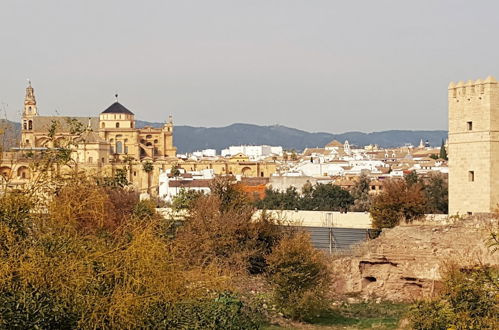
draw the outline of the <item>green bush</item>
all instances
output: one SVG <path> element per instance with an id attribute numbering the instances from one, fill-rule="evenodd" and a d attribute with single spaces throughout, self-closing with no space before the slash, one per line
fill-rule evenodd
<path id="1" fill-rule="evenodd" d="M 315 317 L 323 310 L 328 308 L 326 301 L 327 290 L 329 286 L 330 274 L 327 262 L 323 253 L 315 249 L 311 244 L 309 236 L 301 231 L 293 235 L 283 238 L 267 258 L 268 267 L 267 276 L 269 282 L 273 289 L 275 302 L 278 308 L 284 315 L 297 320 L 309 320 Z"/>
<path id="2" fill-rule="evenodd" d="M 498 270 L 485 266 L 481 266 L 465 269 L 460 269 L 455 266 L 451 266 L 446 272 L 444 279 L 444 286 L 439 296 L 432 300 L 419 302 L 412 306 L 409 316 L 412 326 L 416 329 L 446 329 L 450 328 L 463 329 L 497 329 L 499 326 L 499 293 Z"/>

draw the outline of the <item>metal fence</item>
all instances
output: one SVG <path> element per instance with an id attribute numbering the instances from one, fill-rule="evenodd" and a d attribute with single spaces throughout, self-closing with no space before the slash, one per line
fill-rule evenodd
<path id="1" fill-rule="evenodd" d="M 353 245 L 369 239 L 369 229 L 345 228 L 323 227 L 307 227 L 296 227 L 301 230 L 305 230 L 309 232 L 313 246 L 318 249 L 330 252 L 331 253 L 340 250 L 345 250 L 349 248 Z"/>

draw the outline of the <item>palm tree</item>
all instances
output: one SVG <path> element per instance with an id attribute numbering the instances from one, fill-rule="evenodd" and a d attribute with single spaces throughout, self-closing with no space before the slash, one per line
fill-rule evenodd
<path id="1" fill-rule="evenodd" d="M 152 162 L 148 161 L 147 161 L 143 163 L 142 167 L 143 171 L 147 173 L 147 192 L 150 196 L 151 193 L 150 191 L 151 181 L 151 174 L 154 169 Z"/>

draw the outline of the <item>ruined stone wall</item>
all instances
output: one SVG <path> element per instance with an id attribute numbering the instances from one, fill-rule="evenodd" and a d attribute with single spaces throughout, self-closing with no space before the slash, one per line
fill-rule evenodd
<path id="1" fill-rule="evenodd" d="M 337 256 L 333 263 L 334 277 L 334 292 L 339 295 L 352 295 L 364 298 L 379 298 L 395 301 L 410 301 L 417 298 L 431 296 L 440 285 L 442 268 L 446 262 L 454 261 L 463 266 L 481 263 L 495 265 L 499 265 L 499 253 L 490 254 L 485 244 L 485 240 L 491 231 L 491 221 L 497 224 L 497 220 L 487 220 L 467 219 L 448 225 L 405 225 L 383 231 L 380 237 L 360 245 L 348 255 Z"/>

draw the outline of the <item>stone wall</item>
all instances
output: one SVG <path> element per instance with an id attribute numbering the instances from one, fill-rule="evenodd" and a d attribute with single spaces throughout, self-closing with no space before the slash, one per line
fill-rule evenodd
<path id="1" fill-rule="evenodd" d="M 334 292 L 339 295 L 353 295 L 364 299 L 369 298 L 378 298 L 395 301 L 410 301 L 416 298 L 432 296 L 439 287 L 444 263 L 455 262 L 462 266 L 475 265 L 479 263 L 499 265 L 499 253 L 490 254 L 485 244 L 485 240 L 489 234 L 493 222 L 497 228 L 497 220 L 489 220 L 467 219 L 453 224 L 443 225 L 405 225 L 383 231 L 379 238 L 363 243 L 353 250 L 347 256 L 337 256 L 333 262 L 334 278 Z"/>

